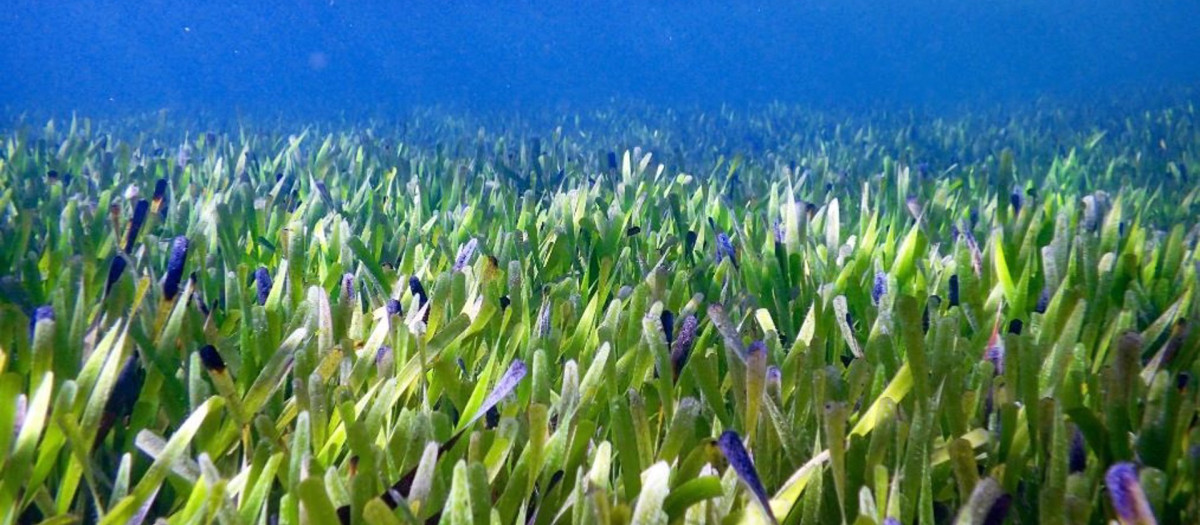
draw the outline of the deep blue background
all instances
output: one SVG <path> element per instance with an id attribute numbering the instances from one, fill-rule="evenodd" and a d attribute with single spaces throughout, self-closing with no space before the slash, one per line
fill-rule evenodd
<path id="1" fill-rule="evenodd" d="M 509 2 L 301 0 L 226 2 L 63 0 L 5 0 L 0 3 L 0 105 L 7 112 L 80 112 L 103 115 L 168 108 L 225 114 L 368 115 L 433 104 L 474 109 L 518 110 L 592 106 L 615 99 L 684 106 L 743 105 L 777 101 L 849 108 L 883 105 L 927 107 L 1111 94 L 1200 83 L 1200 1 L 1032 0 L 953 1 L 827 0 L 780 2 L 652 1 L 622 2 L 550 0 Z"/>

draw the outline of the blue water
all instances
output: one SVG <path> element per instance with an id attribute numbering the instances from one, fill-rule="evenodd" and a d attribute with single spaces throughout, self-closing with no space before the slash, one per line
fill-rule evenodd
<path id="1" fill-rule="evenodd" d="M 369 2 L 346 0 L 262 2 L 202 2 L 67 0 L 7 0 L 0 5 L 0 108 L 10 112 L 116 114 L 165 108 L 209 113 L 313 116 L 374 115 L 425 105 L 504 110 L 579 108 L 625 100 L 673 106 L 751 105 L 776 101 L 822 107 L 941 107 L 1058 98 L 1108 96 L 1200 84 L 1200 1 L 1032 0 L 955 1 L 829 0 L 778 2 L 655 1 Z"/>

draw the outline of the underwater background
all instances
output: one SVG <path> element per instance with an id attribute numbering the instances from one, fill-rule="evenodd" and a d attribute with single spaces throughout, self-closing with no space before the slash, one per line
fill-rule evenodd
<path id="1" fill-rule="evenodd" d="M 6 0 L 0 12 L 0 106 L 8 111 L 81 112 L 91 115 L 170 109 L 218 115 L 379 116 L 417 106 L 437 105 L 478 110 L 586 109 L 616 100 L 686 107 L 784 102 L 847 109 L 885 107 L 945 109 L 999 102 L 1026 102 L 1041 97 L 1090 98 L 1192 85 L 1200 79 L 1200 3 L 1192 1 L 1018 0 L 980 2 L 831 0 L 779 2 L 657 1 L 368 2 L 344 0 L 270 2 L 68 1 Z"/>

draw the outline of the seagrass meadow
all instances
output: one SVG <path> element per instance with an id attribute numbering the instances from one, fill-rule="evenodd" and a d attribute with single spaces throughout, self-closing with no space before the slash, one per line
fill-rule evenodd
<path id="1" fill-rule="evenodd" d="M 880 111 L 850 116 L 780 105 L 690 113 L 645 107 L 523 118 L 420 110 L 391 121 L 230 124 L 162 113 L 125 119 L 13 119 L 0 134 L 0 523 L 340 523 L 657 524 L 702 523 L 1200 523 L 1199 329 L 1200 117 L 1187 97 L 1023 108 L 937 117 Z"/>

